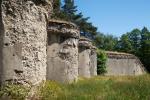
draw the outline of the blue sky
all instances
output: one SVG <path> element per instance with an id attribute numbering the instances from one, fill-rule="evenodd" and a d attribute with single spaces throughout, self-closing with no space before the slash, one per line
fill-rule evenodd
<path id="1" fill-rule="evenodd" d="M 97 26 L 99 31 L 108 34 L 106 33 L 112 34 L 116 36 L 121 36 L 121 34 L 128 32 L 135 28 L 142 28 L 145 26 L 149 28 L 150 30 L 150 0 L 75 0 L 75 3 L 78 7 L 79 12 L 82 12 L 86 17 L 90 17 L 90 19 L 89 21 L 93 23 L 96 27 Z"/>

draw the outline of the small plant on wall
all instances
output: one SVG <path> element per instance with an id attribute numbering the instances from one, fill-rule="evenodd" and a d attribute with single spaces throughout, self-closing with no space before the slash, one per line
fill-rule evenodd
<path id="1" fill-rule="evenodd" d="M 102 75 L 106 73 L 107 72 L 106 67 L 107 56 L 105 52 L 105 51 L 98 49 L 97 50 L 97 73 L 98 75 Z"/>

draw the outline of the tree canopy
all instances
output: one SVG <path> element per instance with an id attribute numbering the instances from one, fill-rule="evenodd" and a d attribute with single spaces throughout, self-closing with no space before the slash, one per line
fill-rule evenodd
<path id="1" fill-rule="evenodd" d="M 54 0 L 54 2 L 53 6 L 54 12 L 52 16 L 52 18 L 57 19 L 59 19 L 73 22 L 74 23 L 78 25 L 76 26 L 79 26 L 81 32 L 81 36 L 82 35 L 88 38 L 93 39 L 94 39 L 97 34 L 97 27 L 96 27 L 90 22 L 88 22 L 89 18 L 90 17 L 84 17 L 84 15 L 80 12 L 81 13 L 77 13 L 78 9 L 77 11 L 77 6 L 75 5 L 74 0 L 66 0 L 62 1 L 64 2 L 64 5 L 61 4 L 61 0 Z"/>

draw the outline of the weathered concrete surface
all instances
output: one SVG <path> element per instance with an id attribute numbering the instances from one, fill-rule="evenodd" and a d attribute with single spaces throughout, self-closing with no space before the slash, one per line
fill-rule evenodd
<path id="1" fill-rule="evenodd" d="M 140 75 L 144 73 L 145 73 L 145 72 L 144 68 L 139 59 L 135 56 L 130 54 L 124 53 L 110 52 L 106 52 L 108 56 L 108 60 L 106 66 L 107 64 L 107 74 L 105 75 Z"/>
<path id="2" fill-rule="evenodd" d="M 0 9 L 0 70 L 1 82 L 10 81 L 12 81 L 23 84 L 30 84 L 34 85 L 40 83 L 41 81 L 46 79 L 46 53 L 47 29 L 47 25 L 48 11 L 49 13 L 52 8 L 51 7 L 51 1 L 47 0 L 1 0 L 0 3 L 1 8 Z"/>
<path id="3" fill-rule="evenodd" d="M 92 46 L 91 49 L 90 60 L 90 65 L 91 63 L 90 67 L 90 70 L 91 76 L 97 76 L 97 56 L 96 47 Z"/>
<path id="4" fill-rule="evenodd" d="M 90 68 L 91 68 L 90 63 L 90 56 L 89 55 L 91 51 L 89 50 L 91 49 L 85 50 L 81 48 L 80 47 L 79 54 L 79 76 L 82 77 L 90 78 L 91 77 Z"/>
<path id="5" fill-rule="evenodd" d="M 79 70 L 78 68 L 79 72 L 79 76 L 82 77 L 90 78 L 91 76 L 91 70 L 92 72 L 91 64 L 91 48 L 92 44 L 90 40 L 85 38 L 81 37 L 79 41 Z"/>
<path id="6" fill-rule="evenodd" d="M 63 21 L 59 21 L 51 20 L 50 22 L 49 20 L 48 33 L 48 38 L 47 55 L 47 79 L 49 80 L 53 80 L 66 83 L 69 83 L 77 80 L 78 76 L 78 44 L 79 32 L 78 28 L 74 24 L 65 22 Z"/>
<path id="7" fill-rule="evenodd" d="M 2 64 L 3 60 L 2 62 L 3 56 L 2 58 L 2 53 L 3 49 L 2 51 L 3 41 L 2 43 L 3 39 L 3 34 L 1 33 L 4 33 L 4 27 L 2 19 L 2 9 L 0 7 L 0 86 L 2 83 L 2 73 L 3 69 Z M 2 0 L 0 1 L 0 5 L 2 5 Z"/>

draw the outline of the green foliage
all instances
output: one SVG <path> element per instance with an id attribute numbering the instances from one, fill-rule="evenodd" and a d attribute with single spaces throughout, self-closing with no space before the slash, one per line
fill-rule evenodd
<path id="1" fill-rule="evenodd" d="M 0 98 L 3 96 L 7 96 L 14 100 L 24 100 L 28 94 L 29 90 L 30 89 L 26 87 L 21 85 L 9 84 L 5 84 L 7 85 L 2 86 L 0 90 Z"/>
<path id="2" fill-rule="evenodd" d="M 138 29 L 134 29 L 130 32 L 126 32 L 128 33 L 122 35 L 120 39 L 120 41 L 118 41 L 117 48 L 118 51 L 124 52 L 131 53 L 138 56 L 140 47 L 141 37 L 141 31 Z"/>
<path id="3" fill-rule="evenodd" d="M 70 19 L 74 19 L 72 17 L 72 15 L 74 15 L 77 10 L 77 6 L 74 5 L 74 0 L 64 0 L 64 6 L 62 7 L 64 12 L 68 15 Z"/>
<path id="4" fill-rule="evenodd" d="M 75 16 L 75 12 L 77 11 L 77 8 L 76 10 L 77 6 L 74 6 L 74 0 L 64 0 L 64 4 L 62 7 L 61 0 L 54 0 L 53 5 L 53 13 L 51 17 L 54 19 L 58 19 L 68 21 L 73 21 L 73 17 Z"/>
<path id="5" fill-rule="evenodd" d="M 54 0 L 53 3 L 53 12 L 51 17 L 52 19 L 56 19 L 67 20 L 67 16 L 61 9 L 61 0 Z"/>
<path id="6" fill-rule="evenodd" d="M 54 12 L 59 12 L 60 10 L 61 5 L 61 1 L 59 0 L 54 0 L 53 3 L 53 8 Z"/>
<path id="7" fill-rule="evenodd" d="M 139 29 L 135 29 L 130 32 L 128 33 L 127 34 L 129 38 L 130 42 L 132 45 L 134 49 L 133 53 L 136 54 L 138 53 L 140 47 L 141 37 L 141 31 Z"/>
<path id="8" fill-rule="evenodd" d="M 143 63 L 148 71 L 150 72 L 150 34 L 149 30 L 145 27 L 144 27 L 141 32 L 141 47 L 139 51 L 141 53 L 139 55 Z"/>
<path id="9" fill-rule="evenodd" d="M 116 45 L 118 41 L 118 38 L 117 38 L 112 35 L 105 35 L 101 33 L 100 33 L 97 35 L 96 36 L 94 40 L 95 45 L 100 49 L 111 51 L 115 50 L 116 49 Z"/>
<path id="10" fill-rule="evenodd" d="M 107 56 L 105 52 L 101 50 L 98 49 L 97 52 L 97 73 L 99 74 L 103 74 L 107 72 L 106 70 L 106 66 Z"/>
<path id="11" fill-rule="evenodd" d="M 74 0 L 64 0 L 64 5 L 61 4 L 61 0 L 54 0 L 53 7 L 53 11 L 52 18 L 54 19 L 58 19 L 68 21 L 70 21 L 76 24 L 78 25 L 76 26 L 79 26 L 81 32 L 81 36 L 82 35 L 89 38 L 94 39 L 97 33 L 97 27 L 95 27 L 92 23 L 88 22 L 89 17 L 84 17 L 82 13 L 77 13 L 77 6 L 75 6 Z"/>
<path id="12" fill-rule="evenodd" d="M 44 86 L 41 87 L 40 90 L 39 94 L 38 94 L 41 100 L 53 100 L 58 98 L 58 95 L 59 97 L 62 93 L 63 92 L 62 89 L 61 89 L 59 84 L 55 82 L 49 81 L 47 81 Z"/>
<path id="13" fill-rule="evenodd" d="M 78 13 L 77 15 L 76 11 L 77 13 L 77 6 L 74 5 L 74 0 L 64 0 L 64 6 L 62 7 L 62 11 L 65 13 L 66 17 L 69 21 L 73 22 L 79 26 L 81 33 L 81 35 L 85 36 L 89 38 L 93 39 L 97 33 L 97 26 L 96 28 L 93 24 L 92 26 L 92 23 L 88 22 L 89 17 L 83 17 L 83 14 L 82 13 Z"/>
<path id="14" fill-rule="evenodd" d="M 133 51 L 133 47 L 130 41 L 128 36 L 125 34 L 121 36 L 120 41 L 118 41 L 117 48 L 118 51 L 130 53 Z"/>

